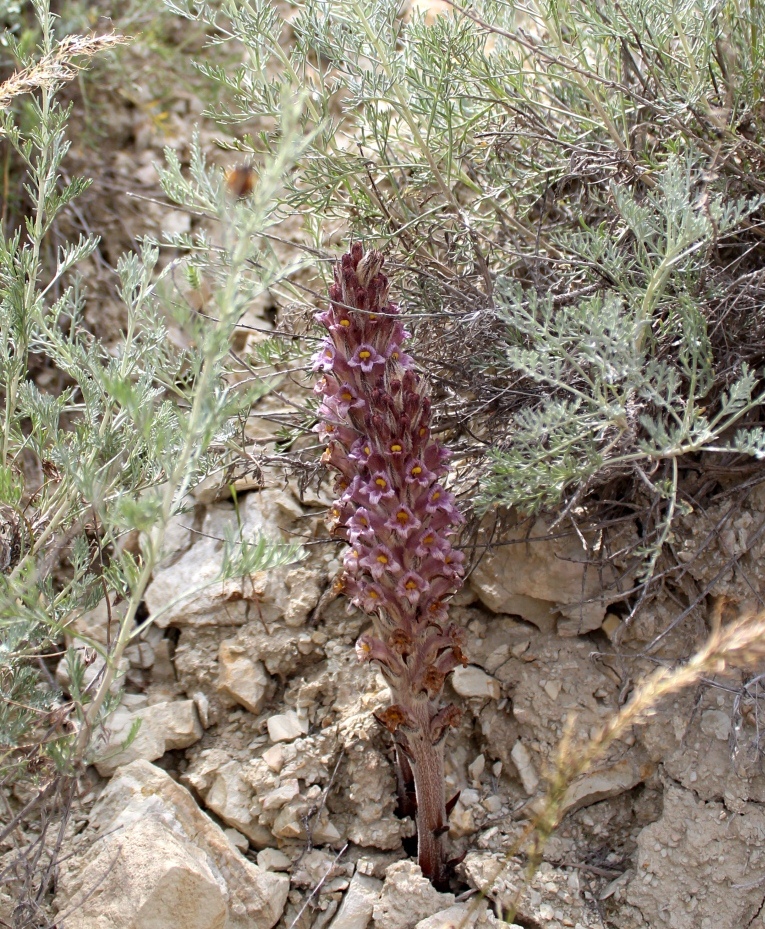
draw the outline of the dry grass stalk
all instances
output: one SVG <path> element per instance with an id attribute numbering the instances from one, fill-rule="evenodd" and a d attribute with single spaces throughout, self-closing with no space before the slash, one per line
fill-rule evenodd
<path id="1" fill-rule="evenodd" d="M 43 57 L 32 66 L 17 71 L 0 85 L 0 109 L 6 109 L 17 96 L 44 87 L 49 87 L 72 80 L 86 66 L 87 61 L 99 53 L 127 42 L 127 37 L 113 33 L 100 36 L 93 35 L 87 36 L 72 35 L 66 37 L 59 43 L 54 52 Z"/>

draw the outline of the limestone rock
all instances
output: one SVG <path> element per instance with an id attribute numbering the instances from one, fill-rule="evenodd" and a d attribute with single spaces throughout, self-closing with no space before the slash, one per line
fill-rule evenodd
<path id="1" fill-rule="evenodd" d="M 343 899 L 342 903 L 331 924 L 329 929 L 365 929 L 372 917 L 374 906 L 379 900 L 383 884 L 380 880 L 356 872 L 353 877 Z"/>
<path id="2" fill-rule="evenodd" d="M 68 644 L 94 642 L 104 646 L 110 641 L 114 642 L 119 630 L 119 625 L 127 607 L 127 600 L 118 605 L 111 604 L 108 608 L 106 599 L 102 599 L 94 609 L 75 616 L 65 628 L 65 636 Z"/>
<path id="3" fill-rule="evenodd" d="M 137 759 L 152 761 L 162 757 L 166 751 L 188 747 L 200 739 L 203 732 L 193 700 L 158 703 L 141 709 L 130 710 L 121 705 L 107 721 L 107 743 L 98 747 L 94 763 L 102 776 L 109 776 L 119 767 Z M 126 748 L 121 748 L 139 718 L 140 727 L 136 736 Z"/>
<path id="4" fill-rule="evenodd" d="M 91 812 L 90 826 L 81 838 L 78 853 L 62 861 L 57 904 L 59 912 L 67 912 L 66 929 L 266 929 L 271 929 L 282 915 L 289 887 L 288 877 L 264 871 L 244 858 L 233 847 L 221 830 L 199 809 L 188 791 L 163 771 L 143 760 L 137 760 L 121 769 L 104 790 Z"/>
<path id="5" fill-rule="evenodd" d="M 293 626 L 302 624 L 318 600 L 323 579 L 321 573 L 302 566 L 298 568 L 287 566 L 215 583 L 220 571 L 224 538 L 227 533 L 241 534 L 246 538 L 255 538 L 262 534 L 271 539 L 283 538 L 283 529 L 294 529 L 293 522 L 302 515 L 302 510 L 290 493 L 274 490 L 246 494 L 237 511 L 231 503 L 221 503 L 210 507 L 200 534 L 192 546 L 173 564 L 157 570 L 145 596 L 147 608 L 159 626 L 243 625 L 256 615 L 262 623 L 269 624 L 286 617 Z"/>
<path id="6" fill-rule="evenodd" d="M 102 674 L 106 663 L 104 658 L 93 649 L 87 646 L 79 645 L 75 647 L 84 666 L 83 685 L 86 687 L 93 684 L 94 680 Z M 63 691 L 68 692 L 71 682 L 69 672 L 69 656 L 63 656 L 56 667 L 56 682 Z M 124 687 L 126 675 L 130 669 L 130 662 L 124 655 L 120 661 L 118 671 L 114 681 L 110 688 L 110 693 L 117 694 Z"/>
<path id="7" fill-rule="evenodd" d="M 322 806 L 317 817 L 309 812 L 318 808 L 323 786 L 330 778 L 328 767 L 334 756 L 327 751 L 337 737 L 325 733 L 283 744 L 282 766 L 278 775 L 264 758 L 252 758 L 244 764 L 224 751 L 204 749 L 192 761 L 181 779 L 202 797 L 206 806 L 227 824 L 245 834 L 253 847 L 259 850 L 274 845 L 274 837 L 290 840 L 306 838 L 304 819 L 311 814 L 311 839 L 315 845 L 334 844 L 344 836 L 338 826 L 344 817 L 331 817 L 326 806 Z"/>
<path id="8" fill-rule="evenodd" d="M 465 667 L 457 667 L 452 674 L 451 683 L 456 693 L 465 698 L 478 698 L 499 700 L 500 694 L 500 685 L 498 681 L 479 668 L 473 665 L 469 665 Z"/>
<path id="9" fill-rule="evenodd" d="M 243 779 L 242 765 L 232 759 L 224 752 L 215 750 L 206 754 L 202 764 L 187 771 L 183 779 L 203 796 L 206 806 L 222 819 L 228 825 L 245 835 L 255 848 L 260 849 L 274 843 L 270 831 L 258 822 L 257 817 L 253 815 L 253 790 L 251 785 Z"/>
<path id="10" fill-rule="evenodd" d="M 585 929 L 602 929 L 602 923 L 597 913 L 593 913 L 580 885 L 578 872 L 566 873 L 543 861 L 529 882 L 525 861 L 509 857 L 503 852 L 492 853 L 476 851 L 469 851 L 462 866 L 467 881 L 492 901 L 496 901 L 503 912 L 516 907 L 519 925 L 540 927 L 569 926 Z M 504 928 L 506 924 L 498 923 Z"/>
<path id="11" fill-rule="evenodd" d="M 505 929 L 513 929 L 514 924 L 499 921 L 488 909 L 487 901 L 479 896 L 465 902 L 454 905 L 417 923 L 415 929 L 488 929 L 494 927 Z"/>
<path id="12" fill-rule="evenodd" d="M 391 764 L 381 752 L 368 744 L 357 743 L 347 751 L 348 767 L 348 787 L 343 799 L 343 809 L 345 813 L 347 839 L 358 845 L 386 850 L 392 850 L 400 847 L 402 837 L 412 834 L 415 825 L 409 819 L 401 820 L 395 815 L 396 789 L 394 774 Z"/>
<path id="13" fill-rule="evenodd" d="M 727 812 L 723 804 L 699 802 L 691 791 L 670 787 L 665 792 L 663 814 L 661 819 L 642 830 L 638 839 L 637 871 L 627 887 L 627 901 L 639 909 L 650 929 L 698 929 L 702 927 L 735 927 L 754 926 L 755 918 L 762 908 L 765 888 L 759 878 L 765 863 L 761 837 L 765 832 L 765 811 L 752 804 L 745 804 L 741 814 Z"/>
<path id="14" fill-rule="evenodd" d="M 221 643 L 218 658 L 220 675 L 217 689 L 254 714 L 258 714 L 264 705 L 270 680 L 262 662 L 252 659 L 231 640 L 226 640 Z"/>
<path id="15" fill-rule="evenodd" d="M 439 893 L 423 875 L 418 865 L 412 861 L 407 860 L 394 863 L 388 868 L 379 901 L 374 905 L 373 916 L 376 929 L 413 929 L 421 921 L 454 905 L 454 895 L 450 893 Z"/>
<path id="16" fill-rule="evenodd" d="M 179 839 L 165 822 L 151 818 L 124 826 L 117 840 L 108 844 L 113 854 L 111 862 L 102 854 L 84 868 L 80 875 L 79 892 L 69 901 L 74 910 L 65 918 L 68 929 L 103 929 L 110 927 L 137 929 L 221 929 L 227 925 L 228 909 L 225 897 L 208 862 L 198 860 L 186 843 Z"/>
<path id="17" fill-rule="evenodd" d="M 519 739 L 512 748 L 511 757 L 516 767 L 524 789 L 529 796 L 533 795 L 536 791 L 539 784 L 539 779 L 528 751 L 524 744 Z"/>
<path id="18" fill-rule="evenodd" d="M 626 757 L 611 764 L 601 765 L 573 783 L 566 792 L 563 802 L 565 812 L 572 812 L 605 799 L 617 796 L 630 790 L 647 779 L 653 772 L 653 765 L 638 765 L 636 754 L 632 753 Z"/>
<path id="19" fill-rule="evenodd" d="M 278 849 L 267 847 L 258 852 L 257 857 L 258 866 L 264 870 L 271 871 L 288 871 L 292 865 L 290 858 Z"/>
<path id="20" fill-rule="evenodd" d="M 308 730 L 307 722 L 302 721 L 294 710 L 289 710 L 284 713 L 269 717 L 267 724 L 269 736 L 272 742 L 282 742 L 291 741 L 305 734 Z"/>
<path id="21" fill-rule="evenodd" d="M 559 634 L 574 636 L 599 628 L 605 615 L 606 605 L 601 602 L 582 602 L 601 595 L 603 584 L 610 582 L 612 571 L 606 567 L 604 578 L 596 567 L 586 564 L 593 559 L 575 535 L 552 539 L 544 539 L 549 527 L 539 518 L 530 531 L 524 526 L 510 532 L 503 545 L 483 558 L 471 574 L 470 583 L 484 604 L 496 613 L 517 614 L 547 632 L 551 631 L 549 610 L 557 609 L 565 618 L 557 624 Z"/>

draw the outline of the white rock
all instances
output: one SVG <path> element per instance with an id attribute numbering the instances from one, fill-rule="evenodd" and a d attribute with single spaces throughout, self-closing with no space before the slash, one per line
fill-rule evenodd
<path id="1" fill-rule="evenodd" d="M 555 680 L 548 680 L 545 684 L 543 689 L 553 702 L 557 701 L 561 691 L 561 683 Z"/>
<path id="2" fill-rule="evenodd" d="M 341 905 L 330 925 L 330 929 L 365 929 L 372 917 L 374 906 L 379 900 L 383 884 L 380 880 L 357 873 L 353 877 L 345 894 Z"/>
<path id="3" fill-rule="evenodd" d="M 249 841 L 240 831 L 230 827 L 223 830 L 225 835 L 237 850 L 243 853 L 247 851 L 249 847 Z"/>
<path id="4" fill-rule="evenodd" d="M 528 795 L 533 795 L 536 791 L 539 783 L 539 779 L 533 765 L 530 754 L 523 743 L 520 740 L 516 742 L 511 751 L 511 757 L 516 767 L 524 789 Z"/>
<path id="5" fill-rule="evenodd" d="M 482 929 L 495 926 L 504 929 L 514 929 L 506 923 L 501 922 L 489 911 L 487 901 L 480 897 L 475 897 L 467 901 L 454 905 L 417 923 L 416 929 Z"/>
<path id="6" fill-rule="evenodd" d="M 480 801 L 480 796 L 477 790 L 473 789 L 463 789 L 460 794 L 459 801 L 463 806 L 468 807 L 476 806 Z"/>
<path id="7" fill-rule="evenodd" d="M 461 696 L 467 698 L 473 697 L 480 698 L 486 698 L 498 700 L 500 696 L 500 682 L 473 664 L 466 667 L 459 667 L 454 670 L 451 680 L 454 690 Z"/>
<path id="8" fill-rule="evenodd" d="M 139 641 L 127 647 L 123 653 L 130 663 L 133 668 L 144 670 L 150 669 L 153 665 L 155 658 L 155 652 L 151 645 L 147 642 L 143 641 Z"/>
<path id="9" fill-rule="evenodd" d="M 324 819 L 320 818 L 319 822 L 314 825 L 311 833 L 312 841 L 319 845 L 331 845 L 340 841 L 342 837 L 336 826 L 328 818 Z"/>
<path id="10" fill-rule="evenodd" d="M 489 813 L 494 814 L 498 813 L 502 807 L 502 801 L 501 797 L 495 794 L 487 797 L 483 800 L 481 804 Z"/>
<path id="11" fill-rule="evenodd" d="M 291 741 L 307 733 L 308 729 L 307 723 L 299 718 L 297 713 L 293 710 L 289 710 L 282 714 L 277 714 L 269 718 L 267 722 L 268 733 L 272 742 L 280 742 Z"/>
<path id="12" fill-rule="evenodd" d="M 79 645 L 75 647 L 84 666 L 83 687 L 91 686 L 97 677 L 102 675 L 106 663 L 104 658 L 92 648 Z M 71 682 L 69 672 L 69 658 L 65 655 L 58 663 L 56 670 L 56 682 L 65 692 L 69 692 Z M 120 661 L 118 672 L 113 683 L 110 688 L 110 693 L 117 694 L 125 685 L 125 676 L 130 669 L 129 660 L 123 656 Z"/>
<path id="13" fill-rule="evenodd" d="M 210 714 L 210 703 L 206 695 L 202 691 L 197 691 L 192 694 L 192 699 L 196 707 L 202 727 L 208 729 L 211 723 Z"/>
<path id="14" fill-rule="evenodd" d="M 242 767 L 238 762 L 231 760 L 221 764 L 216 770 L 208 787 L 204 788 L 194 785 L 193 777 L 188 781 L 204 795 L 205 805 L 216 814 L 228 825 L 243 833 L 255 847 L 259 849 L 272 843 L 273 839 L 269 831 L 254 820 L 251 811 L 253 797 L 251 788 L 242 778 Z"/>
<path id="15" fill-rule="evenodd" d="M 280 744 L 276 744 L 263 752 L 262 757 L 270 769 L 272 771 L 278 774 L 284 765 L 285 761 L 285 756 L 284 747 Z"/>
<path id="16" fill-rule="evenodd" d="M 639 765 L 631 754 L 625 758 L 612 764 L 606 764 L 590 772 L 570 786 L 566 792 L 562 805 L 568 813 L 608 798 L 617 796 L 630 790 L 646 779 L 651 772 L 651 768 L 645 769 Z"/>
<path id="17" fill-rule="evenodd" d="M 271 791 L 263 797 L 261 801 L 264 810 L 276 809 L 280 808 L 300 794 L 300 790 L 299 783 L 297 778 L 291 778 L 282 783 L 281 786 Z"/>
<path id="18" fill-rule="evenodd" d="M 159 626 L 243 625 L 255 614 L 265 624 L 287 619 L 292 626 L 302 624 L 318 601 L 324 572 L 304 567 L 282 567 L 217 582 L 222 560 L 223 539 L 228 531 L 252 540 L 262 534 L 271 539 L 283 538 L 283 529 L 293 529 L 293 522 L 302 516 L 302 510 L 291 494 L 278 490 L 265 490 L 245 495 L 237 511 L 230 502 L 211 506 L 206 516 L 202 531 L 192 546 L 175 563 L 157 571 L 145 594 L 145 604 Z"/>
<path id="19" fill-rule="evenodd" d="M 241 647 L 237 647 L 233 640 L 224 640 L 220 645 L 218 657 L 219 665 L 219 675 L 218 690 L 226 694 L 233 700 L 254 714 L 259 714 L 264 704 L 270 679 L 262 662 L 251 658 L 244 654 Z"/>
<path id="20" fill-rule="evenodd" d="M 104 646 L 109 642 L 114 642 L 119 632 L 120 622 L 127 608 L 127 600 L 118 605 L 112 604 L 107 608 L 107 602 L 104 597 L 94 609 L 75 616 L 64 629 L 67 644 L 86 645 L 90 643 L 97 643 Z"/>
<path id="21" fill-rule="evenodd" d="M 278 849 L 267 847 L 258 852 L 257 857 L 257 863 L 260 868 L 267 871 L 288 871 L 292 866 L 292 862 L 290 858 Z"/>
<path id="22" fill-rule="evenodd" d="M 386 877 L 379 900 L 373 907 L 373 916 L 376 929 L 413 929 L 420 921 L 453 905 L 455 901 L 453 893 L 438 893 L 429 881 L 423 877 L 419 866 L 412 861 L 406 860 L 391 864 L 386 871 Z"/>
<path id="23" fill-rule="evenodd" d="M 479 782 L 482 775 L 485 769 L 485 756 L 480 753 L 468 767 L 468 773 L 473 781 L 475 783 Z"/>
<path id="24" fill-rule="evenodd" d="M 62 860 L 57 902 L 59 912 L 67 911 L 66 929 L 271 929 L 282 915 L 289 888 L 288 876 L 264 871 L 240 855 L 219 828 L 197 806 L 190 793 L 161 770 L 141 759 L 123 768 L 106 787 L 91 812 L 91 823 L 75 854 Z"/>
<path id="25" fill-rule="evenodd" d="M 623 898 L 627 904 L 638 908 L 644 925 L 656 929 L 715 929 L 762 926 L 763 889 L 760 882 L 761 870 L 749 872 L 752 854 L 762 853 L 762 836 L 765 832 L 765 812 L 760 804 L 747 803 L 740 814 L 731 814 L 721 803 L 700 801 L 693 792 L 667 785 L 664 790 L 662 817 L 641 830 L 639 837 L 634 871 Z"/>
<path id="26" fill-rule="evenodd" d="M 119 767 L 138 759 L 153 761 L 163 756 L 166 751 L 188 747 L 199 740 L 203 733 L 194 702 L 190 700 L 159 703 L 132 711 L 120 706 L 109 719 L 106 725 L 108 736 L 106 744 L 98 747 L 94 762 L 99 774 L 108 777 Z M 136 736 L 126 748 L 121 748 L 139 718 L 140 727 Z"/>
<path id="27" fill-rule="evenodd" d="M 176 679 L 175 667 L 173 661 L 172 656 L 174 649 L 169 639 L 162 639 L 155 646 L 155 655 L 154 662 L 151 669 L 151 680 L 155 683 L 174 683 Z"/>
<path id="28" fill-rule="evenodd" d="M 449 833 L 454 838 L 460 838 L 475 833 L 477 829 L 477 825 L 475 815 L 471 805 L 464 804 L 461 797 L 451 811 L 449 818 Z"/>
<path id="29" fill-rule="evenodd" d="M 191 847 L 182 841 L 164 821 L 150 818 L 123 826 L 118 839 L 107 844 L 113 856 L 109 861 L 103 853 L 82 870 L 80 885 L 69 903 L 73 910 L 66 919 L 67 929 L 100 929 L 107 926 L 124 926 L 133 929 L 222 929 L 227 924 L 228 908 L 225 896 L 208 861 L 198 860 Z"/>

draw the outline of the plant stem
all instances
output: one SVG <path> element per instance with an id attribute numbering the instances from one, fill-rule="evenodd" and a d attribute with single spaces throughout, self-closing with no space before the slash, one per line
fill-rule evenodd
<path id="1" fill-rule="evenodd" d="M 436 714 L 430 700 L 425 699 L 413 700 L 410 694 L 408 704 L 404 695 L 396 695 L 411 714 L 417 725 L 417 731 L 408 735 L 408 748 L 411 756 L 417 807 L 418 861 L 423 875 L 429 879 L 436 889 L 443 890 L 448 888 L 444 838 L 448 828 L 445 804 L 444 781 L 444 740 L 440 739 L 434 746 L 430 734 L 432 717 Z"/>

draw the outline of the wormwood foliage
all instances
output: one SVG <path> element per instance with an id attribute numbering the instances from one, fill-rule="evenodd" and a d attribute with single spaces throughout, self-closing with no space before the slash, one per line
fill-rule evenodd
<path id="1" fill-rule="evenodd" d="M 257 162 L 279 143 L 284 95 L 310 90 L 301 125 L 315 134 L 280 198 L 282 215 L 301 215 L 309 242 L 321 252 L 337 227 L 387 252 L 418 341 L 414 356 L 438 388 L 437 419 L 461 454 L 465 500 L 478 515 L 511 508 L 517 519 L 544 512 L 585 525 L 622 525 L 640 515 L 641 537 L 632 565 L 641 583 L 631 593 L 642 595 L 672 537 L 673 521 L 688 508 L 687 473 L 712 467 L 717 476 L 765 458 L 762 417 L 764 348 L 763 218 L 765 7 L 741 2 L 601 2 L 454 0 L 445 14 L 396 0 L 307 0 L 290 5 L 288 16 L 266 0 L 204 2 L 165 0 L 166 8 L 209 29 L 209 54 L 196 65 L 220 91 L 220 103 L 211 112 L 225 133 L 221 143 Z"/>
<path id="2" fill-rule="evenodd" d="M 232 379 L 229 353 L 234 330 L 247 305 L 283 273 L 261 252 L 260 243 L 281 178 L 303 143 L 287 118 L 274 156 L 261 166 L 246 210 L 227 196 L 221 174 L 196 161 L 190 182 L 171 157 L 165 177 L 168 189 L 181 201 L 201 197 L 223 233 L 198 265 L 186 260 L 195 243 L 185 243 L 184 255 L 147 240 L 139 253 L 124 255 L 115 270 L 116 295 L 124 307 L 125 329 L 109 346 L 96 339 L 83 320 L 89 297 L 81 275 L 99 243 L 96 235 L 65 242 L 58 234 L 60 217 L 90 183 L 84 177 L 65 180 L 70 108 L 59 103 L 60 92 L 99 42 L 56 37 L 57 21 L 44 0 L 35 0 L 39 44 L 25 52 L 15 44 L 20 74 L 36 77 L 13 84 L 12 105 L 0 112 L 0 137 L 13 169 L 24 176 L 28 207 L 23 216 L 8 215 L 0 240 L 0 529 L 0 785 L 23 785 L 29 803 L 18 815 L 28 817 L 46 805 L 90 759 L 99 728 L 114 704 L 121 685 L 117 672 L 124 651 L 158 615 L 142 618 L 142 596 L 163 549 L 167 524 L 191 506 L 190 492 L 206 477 L 228 466 L 235 428 L 254 402 L 270 389 L 267 381 L 253 381 L 242 387 Z M 296 560 L 299 549 L 265 538 L 224 538 L 220 574 L 212 583 Z M 122 606 L 111 625 L 108 645 L 71 630 L 74 622 L 103 599 Z M 44 877 L 18 885 L 18 925 L 34 924 L 53 871 L 50 864 Z M 208 295 L 206 316 L 197 315 L 179 296 L 172 282 L 184 272 L 198 284 L 204 279 Z M 70 684 L 65 696 L 55 686 L 51 672 L 65 648 L 65 634 L 75 644 L 66 654 Z M 170 319 L 184 328 L 189 348 L 179 348 L 168 335 Z M 22 821 L 9 812 L 3 838 Z M 38 843 L 45 848 L 45 827 L 39 827 Z M 50 860 L 26 849 L 31 861 Z"/>

